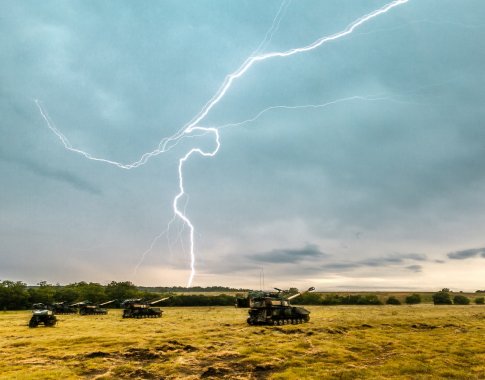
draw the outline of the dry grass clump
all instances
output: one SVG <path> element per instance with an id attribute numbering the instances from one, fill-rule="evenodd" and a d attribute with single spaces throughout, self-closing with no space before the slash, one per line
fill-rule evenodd
<path id="1" fill-rule="evenodd" d="M 413 379 L 452 378 L 459 379 L 485 379 L 485 306 L 446 306 L 418 305 L 414 306 L 350 306 L 334 307 L 310 306 L 312 320 L 306 324 L 271 327 L 249 326 L 245 322 L 246 310 L 226 307 L 166 308 L 162 319 L 122 319 L 120 310 L 111 310 L 107 316 L 62 315 L 56 327 L 29 329 L 27 323 L 30 317 L 29 312 L 0 312 L 0 379 L 190 379 L 313 379 L 317 378 L 354 379 L 404 378 Z"/>

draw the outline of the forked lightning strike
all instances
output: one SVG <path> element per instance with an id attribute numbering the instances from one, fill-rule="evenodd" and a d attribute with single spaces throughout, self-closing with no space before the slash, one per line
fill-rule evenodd
<path id="1" fill-rule="evenodd" d="M 265 53 L 251 56 L 234 72 L 226 77 L 220 88 L 195 117 L 172 136 L 162 139 L 153 151 L 145 153 L 136 161 L 130 164 L 126 164 L 106 159 L 96 157 L 72 146 L 68 139 L 57 129 L 50 119 L 38 100 L 34 100 L 48 127 L 59 139 L 67 150 L 80 154 L 90 160 L 98 161 L 128 170 L 139 167 L 144 164 L 151 158 L 170 150 L 186 137 L 194 137 L 191 133 L 199 131 L 205 134 L 214 133 L 216 147 L 210 151 L 205 151 L 199 148 L 193 148 L 183 157 L 179 161 L 178 169 L 179 181 L 179 192 L 174 199 L 173 204 L 174 213 L 183 223 L 189 227 L 190 251 L 190 265 L 191 271 L 187 287 L 191 287 L 195 273 L 194 226 L 184 212 L 180 211 L 178 202 L 185 194 L 183 175 L 183 167 L 186 161 L 195 153 L 205 157 L 212 157 L 216 155 L 220 147 L 220 138 L 218 128 L 210 128 L 198 126 L 199 124 L 219 102 L 225 95 L 236 79 L 240 78 L 256 63 L 273 58 L 283 58 L 313 50 L 327 43 L 347 36 L 360 26 L 378 16 L 386 13 L 393 8 L 408 2 L 410 0 L 396 0 L 356 20 L 347 26 L 344 30 L 329 36 L 325 36 L 306 46 L 291 49 L 286 51 Z M 275 24 L 278 14 L 272 24 Z M 287 107 L 279 106 L 283 108 L 293 108 Z"/>

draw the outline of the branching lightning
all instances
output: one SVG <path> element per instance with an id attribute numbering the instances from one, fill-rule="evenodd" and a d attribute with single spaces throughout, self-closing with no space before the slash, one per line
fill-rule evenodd
<path id="1" fill-rule="evenodd" d="M 284 58 L 316 49 L 325 44 L 342 38 L 352 33 L 360 26 L 400 5 L 406 4 L 410 0 L 394 0 L 386 5 L 354 21 L 343 30 L 331 35 L 322 37 L 305 46 L 283 51 L 279 51 L 260 54 L 258 52 L 267 40 L 271 39 L 280 22 L 279 15 L 284 13 L 287 2 L 283 3 L 273 21 L 271 28 L 254 54 L 247 58 L 237 70 L 227 76 L 217 91 L 195 116 L 190 122 L 186 124 L 174 134 L 161 140 L 155 149 L 142 155 L 137 161 L 126 164 L 94 156 L 73 146 L 67 138 L 55 126 L 38 100 L 34 100 L 48 128 L 56 135 L 67 150 L 81 155 L 90 160 L 106 163 L 127 170 L 133 169 L 145 164 L 150 159 L 168 151 L 174 147 L 185 138 L 189 138 L 201 134 L 214 134 L 215 146 L 212 150 L 206 151 L 200 148 L 193 148 L 180 159 L 178 165 L 179 191 L 172 203 L 174 216 L 178 218 L 189 228 L 190 256 L 190 267 L 191 271 L 187 286 L 191 287 L 195 273 L 195 265 L 194 226 L 184 212 L 179 209 L 179 202 L 185 194 L 183 171 L 184 165 L 192 155 L 197 154 L 204 157 L 214 157 L 220 149 L 220 141 L 219 128 L 245 124 L 258 118 L 264 113 L 272 109 L 284 108 L 288 109 L 305 108 L 317 108 L 340 102 L 358 99 L 373 100 L 379 100 L 379 98 L 365 98 L 356 96 L 342 99 L 321 105 L 291 106 L 273 106 L 262 111 L 254 117 L 243 122 L 230 124 L 219 127 L 201 127 L 200 124 L 210 112 L 224 97 L 236 80 L 242 77 L 254 64 L 275 58 Z M 158 238 L 157 236 L 153 241 L 149 250 L 145 252 L 143 256 L 151 249 Z"/>

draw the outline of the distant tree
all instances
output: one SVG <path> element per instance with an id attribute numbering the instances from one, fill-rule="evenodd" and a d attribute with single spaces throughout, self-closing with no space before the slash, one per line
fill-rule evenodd
<path id="1" fill-rule="evenodd" d="M 342 303 L 341 297 L 339 295 L 333 294 L 327 294 L 321 301 L 322 304 L 325 305 L 338 305 Z"/>
<path id="2" fill-rule="evenodd" d="M 475 302 L 477 305 L 481 305 L 485 304 L 485 297 L 477 297 L 479 298 L 475 298 Z"/>
<path id="3" fill-rule="evenodd" d="M 451 297 L 449 292 L 447 288 L 445 288 L 440 291 L 434 294 L 433 293 L 432 299 L 433 297 L 433 303 L 436 305 L 447 305 L 445 304 L 451 305 L 452 303 Z"/>
<path id="4" fill-rule="evenodd" d="M 30 305 L 29 299 L 29 295 L 27 291 L 27 286 L 25 283 L 18 281 L 17 282 L 5 280 L 0 282 L 0 310 L 16 310 L 28 308 Z"/>
<path id="5" fill-rule="evenodd" d="M 364 305 L 382 305 L 383 303 L 379 300 L 378 296 L 373 294 L 368 294 L 370 295 L 365 295 L 361 297 L 357 304 Z"/>
<path id="6" fill-rule="evenodd" d="M 84 300 L 96 303 L 107 301 L 107 298 L 105 292 L 105 287 L 97 283 L 92 283 L 81 282 L 73 284 L 73 285 L 78 292 L 80 300 Z"/>
<path id="7" fill-rule="evenodd" d="M 113 281 L 107 285 L 105 289 L 105 293 L 107 297 L 111 300 L 115 299 L 120 301 L 120 302 L 126 299 L 135 298 L 139 296 L 140 292 L 134 284 L 128 281 L 120 282 Z"/>
<path id="8" fill-rule="evenodd" d="M 30 303 L 38 303 L 49 304 L 53 303 L 56 291 L 55 287 L 51 284 L 50 284 L 45 281 L 37 283 L 37 287 L 33 287 L 28 289 Z"/>
<path id="9" fill-rule="evenodd" d="M 63 286 L 59 285 L 58 284 L 55 288 L 54 300 L 58 302 L 62 302 L 73 303 L 76 301 L 81 301 L 79 292 L 74 285 L 70 285 Z"/>
<path id="10" fill-rule="evenodd" d="M 386 304 L 391 305 L 401 305 L 401 303 L 395 296 L 391 296 L 386 300 Z"/>
<path id="11" fill-rule="evenodd" d="M 364 295 L 356 294 L 358 295 L 351 295 L 339 296 L 338 299 L 340 300 L 340 304 L 347 305 L 382 305 L 382 303 L 377 296 L 377 295 L 372 294 L 368 294 Z"/>
<path id="12" fill-rule="evenodd" d="M 453 299 L 453 303 L 459 305 L 467 305 L 470 303 L 470 299 L 467 297 L 463 295 L 455 295 Z"/>
<path id="13" fill-rule="evenodd" d="M 420 295 L 416 293 L 415 293 L 411 295 L 410 295 L 405 298 L 405 303 L 408 304 L 420 304 L 422 300 Z"/>
<path id="14" fill-rule="evenodd" d="M 292 300 L 291 301 L 292 304 L 311 305 L 318 305 L 322 304 L 322 298 L 320 294 L 318 293 L 307 292 L 297 297 Z"/>

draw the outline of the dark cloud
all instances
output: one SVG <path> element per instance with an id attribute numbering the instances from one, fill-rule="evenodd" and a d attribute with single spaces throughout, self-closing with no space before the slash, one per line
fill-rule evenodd
<path id="1" fill-rule="evenodd" d="M 420 265 L 411 265 L 404 267 L 409 270 L 417 273 L 418 272 L 422 272 L 422 266 Z"/>
<path id="2" fill-rule="evenodd" d="M 10 164 L 16 164 L 37 175 L 56 181 L 65 183 L 79 190 L 87 192 L 92 194 L 99 195 L 101 194 L 101 190 L 85 180 L 69 172 L 62 170 L 48 167 L 47 164 L 43 165 L 37 163 L 26 158 L 15 158 L 6 156 L 0 153 L 0 160 Z"/>
<path id="3" fill-rule="evenodd" d="M 476 249 L 471 249 L 459 251 L 451 252 L 447 254 L 448 258 L 452 259 L 453 260 L 462 260 L 471 258 L 480 257 L 485 258 L 485 248 L 478 248 Z"/>
<path id="4" fill-rule="evenodd" d="M 311 244 L 309 244 L 304 247 L 300 249 L 275 249 L 268 252 L 261 253 L 250 255 L 249 258 L 255 261 L 261 262 L 272 263 L 295 263 L 300 262 L 306 259 L 317 259 L 322 258 L 328 255 L 320 250 L 318 246 Z"/>
<path id="5" fill-rule="evenodd" d="M 372 258 L 351 262 L 340 262 L 327 264 L 322 267 L 323 270 L 351 270 L 364 267 L 373 267 L 375 268 L 392 266 L 405 263 L 408 261 L 418 261 L 420 262 L 427 261 L 427 256 L 424 254 L 411 253 L 403 254 L 396 254 L 398 253 L 387 256 Z M 417 272 L 421 270 L 421 265 L 410 265 L 405 268 Z"/>
<path id="6" fill-rule="evenodd" d="M 477 49 L 485 37 L 483 0 L 429 0 L 400 6 L 357 29 L 353 35 L 302 55 L 259 62 L 241 76 L 199 125 L 218 126 L 251 118 L 267 107 L 314 105 L 354 96 L 379 97 L 378 101 L 356 99 L 321 108 L 273 109 L 243 127 L 221 129 L 221 149 L 214 159 L 193 156 L 184 169 L 187 196 L 183 206 L 195 227 L 196 267 L 207 274 L 237 274 L 257 278 L 261 267 L 273 278 L 311 278 L 328 273 L 391 275 L 394 268 L 411 276 L 427 258 L 418 254 L 390 254 L 387 246 L 403 252 L 425 252 L 430 245 L 439 249 L 446 260 L 484 256 L 477 252 L 444 254 L 481 238 L 485 224 L 485 139 L 484 49 Z M 39 98 L 53 122 L 74 146 L 95 156 L 129 163 L 194 118 L 225 80 L 259 46 L 280 7 L 281 1 L 216 2 L 212 1 L 135 3 L 47 2 L 5 0 L 1 9 L 6 12 L 0 23 L 2 60 L 0 75 L 0 152 L 8 152 L 10 161 L 0 166 L 3 189 L 0 193 L 0 236 L 3 252 L 26 280 L 36 268 L 25 264 L 37 250 L 23 250 L 21 243 L 45 247 L 43 262 L 53 263 L 73 246 L 99 240 L 121 248 L 100 250 L 96 263 L 123 262 L 126 273 L 151 241 L 171 221 L 173 196 L 178 193 L 177 162 L 191 148 L 213 140 L 202 138 L 189 139 L 140 169 L 128 171 L 86 160 L 63 149 L 59 139 L 47 128 L 32 99 Z M 263 52 L 279 51 L 306 45 L 321 37 L 335 33 L 387 0 L 361 2 L 292 2 Z M 179 221 L 172 224 L 173 239 L 161 239 L 145 263 L 188 270 L 188 241 Z M 89 261 L 85 255 L 74 250 L 68 255 L 82 263 Z M 20 236 L 10 234 L 21 227 L 30 233 Z M 79 269 L 88 281 L 91 271 Z M 63 239 L 51 239 L 53 231 Z M 22 251 L 29 252 L 21 262 Z M 154 276 L 150 281 L 164 281 Z"/>

